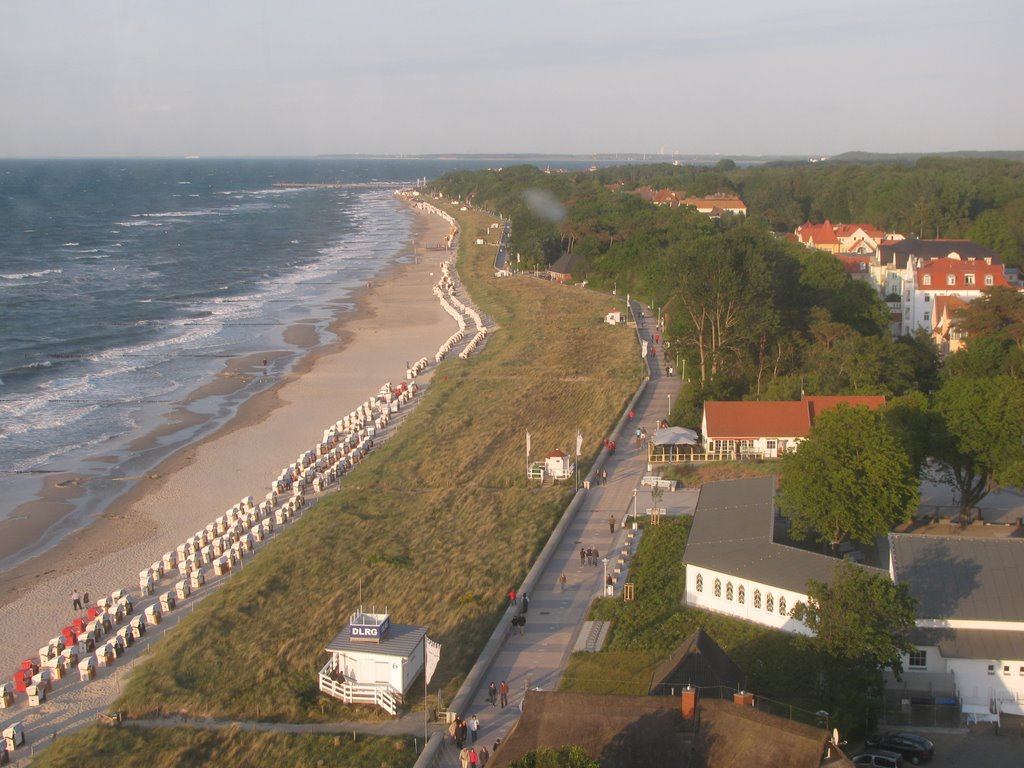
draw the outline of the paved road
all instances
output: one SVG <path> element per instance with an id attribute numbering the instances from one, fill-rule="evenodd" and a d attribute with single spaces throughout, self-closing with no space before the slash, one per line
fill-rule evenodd
<path id="1" fill-rule="evenodd" d="M 651 380 L 634 409 L 635 417 L 624 425 L 619 434 L 609 436 L 618 446 L 604 466 L 608 473 L 608 484 L 599 484 L 586 491 L 583 502 L 557 546 L 557 550 L 537 582 L 529 602 L 524 634 L 509 634 L 470 698 L 464 716 L 477 714 L 482 724 L 479 744 L 490 747 L 497 738 L 504 738 L 518 719 L 520 703 L 527 688 L 556 689 L 592 601 L 601 594 L 604 577 L 603 563 L 596 566 L 580 565 L 580 547 L 596 547 L 601 557 L 609 557 L 609 573 L 626 543 L 626 531 L 618 525 L 634 506 L 634 491 L 647 471 L 646 447 L 638 447 L 632 433 L 641 426 L 652 436 L 660 420 L 668 416 L 670 394 L 674 403 L 680 388 L 679 378 L 666 376 L 659 359 L 651 357 Z M 506 680 L 510 686 L 509 706 L 503 709 L 487 702 L 487 684 Z M 639 333 L 650 342 L 658 332 L 648 309 L 644 309 L 647 316 L 640 324 Z M 649 489 L 638 491 L 635 502 L 641 514 L 651 505 Z M 447 745 L 439 765 L 459 765 L 455 749 Z M 559 575 L 564 572 L 568 581 L 564 591 L 559 588 Z M 685 500 L 681 493 L 677 499 L 665 498 L 673 507 Z M 609 532 L 609 515 L 616 518 L 615 534 Z M 692 511 L 693 493 L 684 496 Z M 641 307 L 634 301 L 637 313 Z"/>

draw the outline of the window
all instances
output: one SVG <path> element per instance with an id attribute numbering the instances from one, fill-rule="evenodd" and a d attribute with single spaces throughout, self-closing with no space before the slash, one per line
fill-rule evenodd
<path id="1" fill-rule="evenodd" d="M 780 596 L 778 604 L 778 611 L 780 615 L 787 615 L 786 606 L 786 600 L 784 596 Z"/>
<path id="2" fill-rule="evenodd" d="M 743 585 L 738 586 L 737 601 L 740 605 L 745 604 L 745 589 Z M 1024 674 L 1024 667 L 1022 667 L 1022 674 Z"/>
<path id="3" fill-rule="evenodd" d="M 696 576 L 696 580 L 695 587 L 697 592 L 703 592 L 703 576 L 699 572 Z"/>
<path id="4" fill-rule="evenodd" d="M 713 585 L 713 593 L 715 598 L 721 598 L 721 592 L 722 592 L 720 579 L 716 578 Z"/>
<path id="5" fill-rule="evenodd" d="M 1003 668 L 1003 672 L 1004 676 L 1009 676 L 1010 674 L 1010 669 L 1009 665 L 1004 665 Z"/>
<path id="6" fill-rule="evenodd" d="M 910 652 L 909 655 L 908 668 L 917 669 L 923 669 L 927 667 L 927 660 L 926 651 L 918 649 Z"/>
<path id="7" fill-rule="evenodd" d="M 922 286 L 931 286 L 931 274 L 926 274 L 922 276 Z"/>
<path id="8" fill-rule="evenodd" d="M 924 294 L 924 299 L 925 303 L 931 302 L 930 301 L 930 294 L 926 294 L 928 293 Z"/>
<path id="9" fill-rule="evenodd" d="M 989 274 L 985 276 L 984 285 L 990 287 L 994 285 L 994 279 L 993 275 Z"/>
<path id="10" fill-rule="evenodd" d="M 947 286 L 956 286 L 956 278 L 955 274 L 948 274 L 946 281 Z"/>
<path id="11" fill-rule="evenodd" d="M 964 282 L 965 286 L 975 286 L 975 275 L 967 272 L 964 276 Z"/>
<path id="12" fill-rule="evenodd" d="M 765 603 L 767 612 L 772 613 L 774 610 L 774 599 L 771 593 L 767 593 Z"/>
<path id="13" fill-rule="evenodd" d="M 761 594 L 759 590 L 755 590 L 753 601 L 754 608 L 760 610 L 761 608 Z"/>
<path id="14" fill-rule="evenodd" d="M 733 588 L 733 584 L 731 582 L 727 582 L 726 589 L 726 601 L 732 601 L 734 595 Z"/>
<path id="15" fill-rule="evenodd" d="M 923 317 L 924 321 L 929 321 L 930 317 L 930 313 L 929 312 L 925 312 Z"/>
<path id="16" fill-rule="evenodd" d="M 771 451 L 775 451 L 777 447 L 777 440 L 766 440 L 766 450 Z"/>
<path id="17" fill-rule="evenodd" d="M 995 669 L 994 665 L 989 664 L 987 668 L 987 671 L 989 675 L 994 675 L 995 673 Z"/>
<path id="18" fill-rule="evenodd" d="M 1024 666 L 1021 666 L 1019 669 L 1019 674 L 1020 676 L 1024 676 Z"/>

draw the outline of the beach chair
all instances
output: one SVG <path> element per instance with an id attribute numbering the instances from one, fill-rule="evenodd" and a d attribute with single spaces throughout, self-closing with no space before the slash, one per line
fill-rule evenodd
<path id="1" fill-rule="evenodd" d="M 146 623 L 143 616 L 134 616 L 129 625 L 134 639 L 140 639 L 145 633 L 146 627 Z"/>
<path id="2" fill-rule="evenodd" d="M 0 683 L 0 708 L 11 708 L 14 704 L 14 697 L 15 691 L 14 684 L 9 682 Z"/>
<path id="3" fill-rule="evenodd" d="M 159 601 L 162 613 L 168 613 L 176 608 L 176 601 L 175 594 L 169 591 L 160 596 Z"/>
<path id="4" fill-rule="evenodd" d="M 179 600 L 183 600 L 190 596 L 191 588 L 187 580 L 181 580 L 175 584 L 175 590 L 176 596 Z"/>
<path id="5" fill-rule="evenodd" d="M 155 604 L 146 607 L 144 611 L 144 617 L 147 625 L 158 625 L 161 620 L 161 614 L 160 607 Z"/>
<path id="6" fill-rule="evenodd" d="M 152 595 L 154 587 L 154 581 L 148 570 L 140 573 L 139 584 L 140 594 L 142 598 Z"/>
<path id="7" fill-rule="evenodd" d="M 175 569 L 177 564 L 177 554 L 174 552 L 165 552 L 162 557 L 162 562 L 164 573 Z"/>
<path id="8" fill-rule="evenodd" d="M 19 721 L 12 724 L 3 730 L 2 735 L 3 741 L 7 751 L 11 752 L 25 743 L 25 732 L 23 724 Z"/>
<path id="9" fill-rule="evenodd" d="M 96 663 L 94 658 L 92 656 L 81 659 L 77 665 L 79 672 L 81 681 L 91 681 L 95 676 Z"/>
<path id="10" fill-rule="evenodd" d="M 205 584 L 205 576 L 202 570 L 196 569 L 189 574 L 189 583 L 192 590 L 197 590 Z"/>
<path id="11" fill-rule="evenodd" d="M 95 653 L 96 662 L 99 667 L 106 667 L 111 665 L 115 658 L 115 646 L 113 641 L 103 644 Z"/>
<path id="12" fill-rule="evenodd" d="M 133 629 L 130 625 L 126 625 L 118 630 L 116 637 L 120 639 L 126 649 L 133 644 L 135 637 Z"/>

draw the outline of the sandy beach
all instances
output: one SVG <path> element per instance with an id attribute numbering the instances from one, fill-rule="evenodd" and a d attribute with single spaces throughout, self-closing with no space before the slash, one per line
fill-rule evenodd
<path id="1" fill-rule="evenodd" d="M 431 292 L 440 275 L 438 265 L 448 254 L 425 249 L 444 241 L 450 227 L 441 217 L 417 211 L 413 242 L 401 253 L 416 256 L 415 262 L 393 266 L 362 291 L 355 312 L 341 312 L 331 329 L 338 340 L 312 349 L 281 382 L 247 400 L 227 424 L 207 438 L 179 450 L 130 487 L 94 523 L 38 557 L 0 575 L 0 667 L 6 680 L 22 659 L 36 657 L 37 649 L 82 611 L 72 611 L 70 595 L 75 588 L 96 598 L 121 587 L 137 595 L 138 572 L 212 521 L 247 495 L 262 500 L 281 470 L 320 441 L 324 429 L 352 411 L 387 381 L 403 381 L 408 363 L 425 356 L 430 359 L 457 326 Z M 217 381 L 196 391 L 173 411 L 170 423 L 137 441 L 140 451 L 160 438 L 161 434 L 197 417 L 188 407 L 209 394 L 236 387 L 263 372 L 263 354 L 230 361 Z M 16 534 L 31 539 L 59 513 L 63 495 L 77 493 L 73 476 L 51 480 L 37 520 L 27 516 L 3 533 L 8 547 Z M 291 342 L 308 347 L 317 341 L 313 326 L 299 323 L 287 330 Z"/>

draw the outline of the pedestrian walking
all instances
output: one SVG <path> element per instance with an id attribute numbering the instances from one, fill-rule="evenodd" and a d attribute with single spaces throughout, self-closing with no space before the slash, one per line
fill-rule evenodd
<path id="1" fill-rule="evenodd" d="M 529 605 L 529 599 L 527 594 L 524 592 L 521 598 L 522 606 L 521 610 L 523 614 L 527 613 Z"/>
<path id="2" fill-rule="evenodd" d="M 564 591 L 567 581 L 566 573 L 562 572 L 559 578 L 560 591 Z"/>
<path id="3" fill-rule="evenodd" d="M 452 720 L 448 727 L 448 733 L 453 743 L 457 744 L 457 730 L 458 726 L 457 721 L 457 715 L 456 719 Z"/>
<path id="4" fill-rule="evenodd" d="M 497 694 L 497 687 L 494 681 L 491 681 L 488 688 L 488 700 L 491 706 L 493 706 L 496 704 Z"/>
<path id="5" fill-rule="evenodd" d="M 470 748 L 469 759 L 470 768 L 479 768 L 479 757 L 475 749 L 476 748 Z"/>
<path id="6" fill-rule="evenodd" d="M 593 550 L 593 565 L 597 567 L 600 556 L 598 549 L 595 547 Z"/>
<path id="7" fill-rule="evenodd" d="M 487 746 L 482 746 L 478 754 L 480 768 L 485 768 L 490 756 L 490 753 L 486 747 Z"/>
<path id="8" fill-rule="evenodd" d="M 511 604 L 516 606 L 517 602 L 517 591 L 513 588 L 509 590 L 508 595 Z"/>
<path id="9" fill-rule="evenodd" d="M 581 567 L 585 564 L 586 558 L 586 549 L 582 547 L 581 546 L 580 553 L 580 563 Z"/>
<path id="10" fill-rule="evenodd" d="M 73 610 L 81 610 L 82 606 L 80 593 L 75 588 L 71 594 Z"/>
<path id="11" fill-rule="evenodd" d="M 90 604 L 90 594 L 87 590 L 83 593 L 83 597 L 82 601 L 85 608 L 88 608 Z"/>
<path id="12" fill-rule="evenodd" d="M 466 744 L 466 740 L 468 733 L 468 725 L 466 720 L 461 720 L 459 726 L 459 743 L 460 749 Z"/>
<path id="13" fill-rule="evenodd" d="M 465 747 L 461 747 L 459 755 L 460 764 L 460 768 L 469 768 L 469 749 Z"/>
<path id="14" fill-rule="evenodd" d="M 508 705 L 508 699 L 509 687 L 506 681 L 502 680 L 499 686 L 500 700 L 500 705 L 502 709 Z M 498 743 L 496 742 L 493 749 L 496 750 Z"/>
<path id="15" fill-rule="evenodd" d="M 602 483 L 606 485 L 608 477 L 608 473 L 606 469 L 605 468 L 603 471 L 602 469 Z"/>
<path id="16" fill-rule="evenodd" d="M 480 722 L 477 716 L 474 714 L 469 721 L 468 724 L 471 745 L 475 745 L 480 727 Z"/>
<path id="17" fill-rule="evenodd" d="M 525 615 L 521 614 L 519 616 L 519 628 L 520 634 L 524 634 L 525 627 L 526 623 L 526 619 Z"/>
<path id="18" fill-rule="evenodd" d="M 615 530 L 615 519 L 613 515 L 610 515 L 608 519 L 609 525 L 610 534 L 614 534 Z"/>

